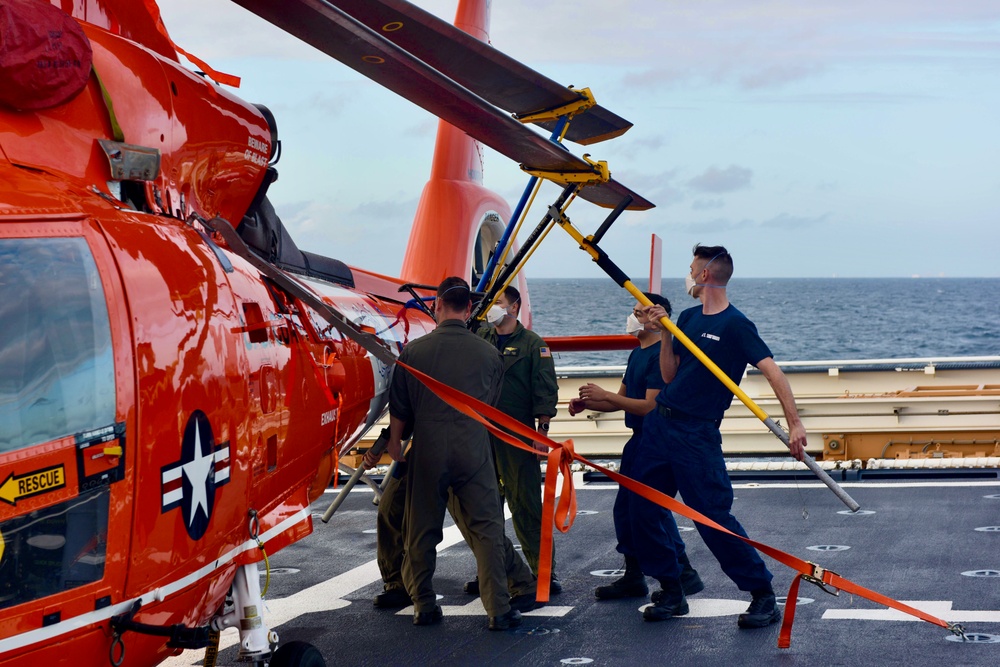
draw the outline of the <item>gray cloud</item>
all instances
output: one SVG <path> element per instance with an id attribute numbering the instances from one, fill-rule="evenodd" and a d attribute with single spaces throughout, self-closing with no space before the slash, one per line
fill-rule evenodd
<path id="1" fill-rule="evenodd" d="M 647 152 L 653 152 L 661 150 L 668 143 L 665 137 L 661 136 L 652 136 L 628 140 L 614 146 L 615 151 L 618 155 L 625 156 L 630 156 Z"/>
<path id="2" fill-rule="evenodd" d="M 776 87 L 791 82 L 811 77 L 822 72 L 826 68 L 817 64 L 778 64 L 764 67 L 756 71 L 746 73 L 740 76 L 740 86 L 747 90 Z"/>
<path id="3" fill-rule="evenodd" d="M 720 198 L 714 198 L 716 199 L 695 200 L 692 204 L 692 210 L 709 210 L 718 209 L 724 207 L 724 200 Z"/>
<path id="4" fill-rule="evenodd" d="M 311 112 L 325 118 L 332 116 L 339 116 L 350 103 L 350 96 L 345 94 L 333 94 L 325 92 L 316 92 L 308 98 L 303 106 Z"/>
<path id="5" fill-rule="evenodd" d="M 686 198 L 683 192 L 675 183 L 678 173 L 676 169 L 656 174 L 621 174 L 615 173 L 614 177 L 651 201 L 658 207 L 662 208 L 680 203 Z"/>
<path id="6" fill-rule="evenodd" d="M 800 229 L 819 226 L 827 222 L 830 217 L 829 213 L 814 217 L 798 216 L 793 216 L 786 213 L 782 213 L 774 217 L 759 221 L 747 218 L 737 219 L 722 217 L 678 223 L 677 228 L 687 233 L 721 233 L 745 230 L 764 229 Z"/>
<path id="7" fill-rule="evenodd" d="M 726 218 L 715 218 L 710 220 L 690 222 L 682 225 L 682 227 L 686 232 L 693 233 L 714 233 L 729 232 L 744 229 L 755 226 L 754 222 L 748 219 L 737 220 L 733 220 Z"/>
<path id="8" fill-rule="evenodd" d="M 415 198 L 400 199 L 395 198 L 385 200 L 364 202 L 346 213 L 350 218 L 359 218 L 376 225 L 390 225 L 400 222 L 405 222 L 408 226 L 412 220 L 419 200 Z"/>
<path id="9" fill-rule="evenodd" d="M 432 116 L 428 116 L 418 123 L 410 126 L 407 130 L 406 134 L 414 136 L 428 137 L 429 136 L 436 136 L 438 125 L 438 119 Z"/>
<path id="10" fill-rule="evenodd" d="M 787 229 L 799 229 L 818 226 L 826 222 L 830 215 L 829 213 L 814 217 L 793 216 L 786 213 L 781 213 L 779 215 L 761 222 L 760 226 L 764 228 Z"/>
<path id="11" fill-rule="evenodd" d="M 734 165 L 721 169 L 712 166 L 702 174 L 691 179 L 687 182 L 687 186 L 697 191 L 715 193 L 722 193 L 731 192 L 749 187 L 753 174 L 752 170 Z"/>
<path id="12" fill-rule="evenodd" d="M 628 73 L 621 79 L 624 85 L 631 88 L 640 88 L 648 86 L 655 86 L 659 87 L 668 86 L 686 80 L 692 76 L 691 70 L 684 70 L 677 68 L 648 68 Z"/>
<path id="13" fill-rule="evenodd" d="M 792 104 L 829 106 L 834 105 L 897 105 L 931 101 L 939 99 L 935 96 L 927 94 L 903 93 L 888 93 L 881 91 L 869 91 L 867 92 L 851 92 L 770 96 L 759 96 L 754 99 L 755 103 L 765 104 L 788 105 Z"/>

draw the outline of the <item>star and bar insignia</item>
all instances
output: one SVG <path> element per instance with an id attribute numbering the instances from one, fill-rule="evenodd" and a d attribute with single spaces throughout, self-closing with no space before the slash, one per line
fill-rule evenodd
<path id="1" fill-rule="evenodd" d="M 230 481 L 230 452 L 229 441 L 215 445 L 211 424 L 203 411 L 195 410 L 187 422 L 182 440 L 180 460 L 161 469 L 161 481 L 162 499 L 161 512 L 165 513 L 180 506 L 185 528 L 192 540 L 199 540 L 207 530 L 214 506 L 216 489 Z"/>

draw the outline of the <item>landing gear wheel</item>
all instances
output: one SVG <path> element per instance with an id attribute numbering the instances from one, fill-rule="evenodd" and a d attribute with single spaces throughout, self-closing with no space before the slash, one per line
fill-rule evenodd
<path id="1" fill-rule="evenodd" d="M 325 661 L 318 649 L 309 643 L 301 641 L 292 641 L 280 645 L 269 662 L 269 667 L 326 667 Z"/>

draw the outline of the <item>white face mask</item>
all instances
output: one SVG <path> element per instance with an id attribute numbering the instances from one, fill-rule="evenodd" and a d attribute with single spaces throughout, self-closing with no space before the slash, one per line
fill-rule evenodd
<path id="1" fill-rule="evenodd" d="M 491 324 L 495 324 L 501 321 L 508 314 L 506 309 L 494 304 L 487 313 L 487 321 Z"/>
<path id="2" fill-rule="evenodd" d="M 626 333 L 629 335 L 635 335 L 644 329 L 644 326 L 633 313 L 628 315 L 626 322 Z"/>
<path id="3" fill-rule="evenodd" d="M 697 286 L 696 280 L 689 274 L 685 278 L 685 288 L 688 295 L 694 296 L 693 293 L 694 288 Z"/>
<path id="4" fill-rule="evenodd" d="M 717 287 L 723 287 L 723 286 L 708 284 L 701 284 L 697 283 L 695 278 L 689 274 L 685 278 L 685 287 L 688 294 L 694 297 L 693 291 L 696 286 L 700 286 L 712 288 Z M 699 271 L 699 275 L 703 272 L 719 257 L 726 253 L 720 253 L 714 257 Z"/>

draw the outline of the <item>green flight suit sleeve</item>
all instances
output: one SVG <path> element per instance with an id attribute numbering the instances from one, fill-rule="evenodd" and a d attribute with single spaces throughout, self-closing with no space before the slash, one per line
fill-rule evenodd
<path id="1" fill-rule="evenodd" d="M 397 364 L 393 368 L 392 377 L 389 392 L 389 409 L 391 415 L 405 422 L 412 423 L 413 419 L 413 412 L 409 394 L 408 381 L 411 375 Z M 399 357 L 399 361 L 408 362 L 409 358 L 405 346 Z"/>
<path id="2" fill-rule="evenodd" d="M 503 384 L 503 377 L 504 373 L 502 359 L 498 351 L 496 353 L 492 367 L 493 382 L 491 394 L 488 403 L 495 408 L 499 399 Z"/>
<path id="3" fill-rule="evenodd" d="M 544 416 L 554 417 L 557 413 L 558 391 L 558 385 L 554 368 L 554 361 L 550 349 L 540 337 L 536 337 L 530 349 L 530 354 L 532 382 L 533 417 Z"/>

